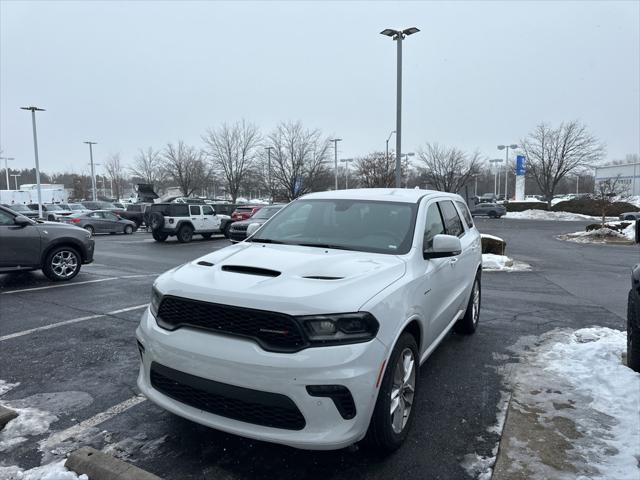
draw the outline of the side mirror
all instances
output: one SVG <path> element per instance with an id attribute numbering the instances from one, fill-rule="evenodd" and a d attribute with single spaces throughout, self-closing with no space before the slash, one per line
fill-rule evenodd
<path id="1" fill-rule="evenodd" d="M 19 215 L 14 218 L 14 224 L 23 227 L 31 224 L 33 222 L 26 217 L 22 215 Z"/>
<path id="2" fill-rule="evenodd" d="M 462 250 L 460 239 L 455 236 L 442 234 L 434 235 L 432 246 L 432 248 L 423 252 L 423 257 L 426 259 L 437 258 L 452 257 L 460 254 Z"/>
<path id="3" fill-rule="evenodd" d="M 216 213 L 215 209 L 212 209 L 212 215 L 216 215 Z"/>
<path id="4" fill-rule="evenodd" d="M 261 226 L 261 224 L 257 223 L 252 223 L 248 226 L 247 231 L 247 237 L 249 237 L 255 233 Z"/>

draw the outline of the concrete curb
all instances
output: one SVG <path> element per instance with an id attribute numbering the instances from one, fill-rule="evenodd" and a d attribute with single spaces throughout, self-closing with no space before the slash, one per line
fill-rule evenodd
<path id="1" fill-rule="evenodd" d="M 18 416 L 18 413 L 13 410 L 7 408 L 0 405 L 0 430 L 2 430 L 7 423 Z"/>
<path id="2" fill-rule="evenodd" d="M 65 463 L 66 468 L 75 472 L 79 475 L 85 474 L 92 480 L 162 480 L 162 478 L 90 447 L 84 447 L 71 453 Z"/>

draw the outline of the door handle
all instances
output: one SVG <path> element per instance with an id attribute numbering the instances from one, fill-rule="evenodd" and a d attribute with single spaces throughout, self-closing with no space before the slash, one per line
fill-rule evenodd
<path id="1" fill-rule="evenodd" d="M 456 257 L 452 257 L 450 260 L 450 262 L 452 265 L 456 263 L 458 260 L 458 258 Z"/>

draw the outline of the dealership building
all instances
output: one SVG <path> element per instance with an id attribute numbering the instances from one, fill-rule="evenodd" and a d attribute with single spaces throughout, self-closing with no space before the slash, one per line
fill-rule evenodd
<path id="1" fill-rule="evenodd" d="M 630 163 L 628 164 L 604 166 L 595 168 L 595 183 L 611 179 L 612 180 L 619 179 L 619 184 L 625 190 L 624 194 L 636 196 L 636 195 L 640 195 L 640 163 Z"/>

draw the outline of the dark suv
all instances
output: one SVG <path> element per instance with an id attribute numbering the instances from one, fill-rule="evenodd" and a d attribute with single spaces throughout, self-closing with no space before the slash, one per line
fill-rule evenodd
<path id="1" fill-rule="evenodd" d="M 47 222 L 31 220 L 7 208 L 0 206 L 0 269 L 0 273 L 41 269 L 48 278 L 54 281 L 70 280 L 78 274 L 82 264 L 87 264 L 93 262 L 94 243 L 88 231 L 73 226 L 56 222 Z"/>
<path id="2" fill-rule="evenodd" d="M 629 367 L 637 372 L 640 372 L 640 264 L 636 264 L 632 271 L 631 280 L 631 288 L 628 295 L 627 324 L 627 363 Z M 635 242 L 640 244 L 640 219 L 638 219 L 635 226 L 636 230 Z"/>

